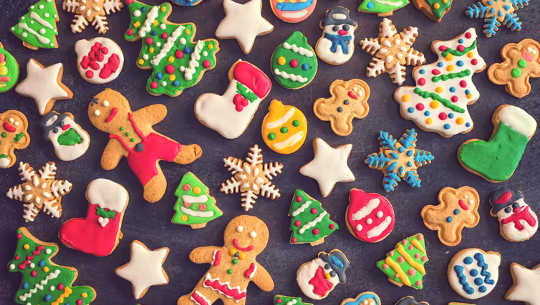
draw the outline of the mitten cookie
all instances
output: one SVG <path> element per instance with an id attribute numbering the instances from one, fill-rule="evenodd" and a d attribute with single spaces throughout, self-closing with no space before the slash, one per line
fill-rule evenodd
<path id="1" fill-rule="evenodd" d="M 16 110 L 8 110 L 0 114 L 0 168 L 8 168 L 14 165 L 16 161 L 15 150 L 20 150 L 26 148 L 30 143 L 30 137 L 28 131 L 28 121 L 26 117 L 23 113 Z"/>

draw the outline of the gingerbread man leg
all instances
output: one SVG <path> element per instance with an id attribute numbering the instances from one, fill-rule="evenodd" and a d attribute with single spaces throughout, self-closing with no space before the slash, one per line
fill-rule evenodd
<path id="1" fill-rule="evenodd" d="M 159 169 L 157 174 L 150 179 L 145 185 L 144 183 L 143 198 L 151 203 L 155 203 L 161 199 L 165 193 L 167 186 L 167 182 L 163 172 Z"/>
<path id="2" fill-rule="evenodd" d="M 203 287 L 200 281 L 196 286 L 191 293 L 184 295 L 177 300 L 177 305 L 210 305 L 214 303 L 219 297 L 217 293 L 208 288 Z M 244 305 L 239 302 L 237 303 L 233 302 L 233 304 Z M 228 305 L 227 304 L 223 298 L 223 304 Z"/>
<path id="3" fill-rule="evenodd" d="M 200 146 L 196 144 L 193 144 L 189 145 L 183 145 L 181 149 L 177 155 L 174 160 L 175 163 L 182 164 L 182 165 L 189 164 L 193 162 L 202 156 L 202 150 Z"/>

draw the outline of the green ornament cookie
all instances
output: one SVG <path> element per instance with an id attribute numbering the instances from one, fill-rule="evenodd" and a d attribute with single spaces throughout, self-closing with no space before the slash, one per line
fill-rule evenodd
<path id="1" fill-rule="evenodd" d="M 42 48 L 50 49 L 53 48 L 58 48 L 58 44 L 56 38 L 58 34 L 56 24 L 59 19 L 55 2 L 54 0 L 39 0 L 29 8 L 28 12 L 20 18 L 18 23 L 11 28 L 11 32 L 21 40 L 22 40 L 25 47 L 35 50 Z"/>
<path id="2" fill-rule="evenodd" d="M 5 49 L 0 42 L 0 94 L 9 90 L 14 86 L 17 81 L 19 74 L 19 66 L 15 58 Z"/>
<path id="3" fill-rule="evenodd" d="M 271 59 L 271 69 L 275 79 L 282 87 L 289 89 L 299 89 L 309 84 L 314 78 L 317 72 L 318 64 L 317 58 L 313 49 L 309 43 L 306 36 L 299 31 L 295 31 L 289 38 L 275 49 Z"/>
<path id="4" fill-rule="evenodd" d="M 363 0 L 363 2 L 359 5 L 358 10 L 359 12 L 370 13 L 375 13 L 381 16 L 388 16 L 392 15 L 394 11 L 403 7 L 409 4 L 409 0 Z"/>

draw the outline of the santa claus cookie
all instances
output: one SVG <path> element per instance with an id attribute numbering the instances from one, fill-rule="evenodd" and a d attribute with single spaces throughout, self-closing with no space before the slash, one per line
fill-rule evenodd
<path id="1" fill-rule="evenodd" d="M 264 267 L 256 261 L 256 257 L 265 249 L 269 238 L 269 230 L 265 223 L 257 217 L 245 215 L 234 217 L 224 230 L 224 246 L 207 246 L 194 249 L 189 255 L 191 261 L 198 264 L 206 263 L 210 264 L 210 268 L 197 284 L 192 292 L 179 298 L 177 305 L 210 305 L 219 299 L 225 304 L 245 305 L 248 285 L 251 281 L 262 290 L 267 292 L 273 290 L 274 284 L 272 277 Z"/>
<path id="2" fill-rule="evenodd" d="M 358 25 L 351 17 L 348 9 L 342 6 L 338 6 L 327 10 L 325 17 L 321 22 L 320 26 L 323 31 L 321 36 L 317 42 L 315 49 L 318 57 L 323 61 L 332 65 L 341 65 L 350 60 L 354 52 L 354 33 Z"/>
<path id="3" fill-rule="evenodd" d="M 80 125 L 76 123 L 73 114 L 68 112 L 60 114 L 58 112 L 52 111 L 43 117 L 41 123 L 44 130 L 45 138 L 52 143 L 57 157 L 63 161 L 72 161 L 84 155 L 88 149 L 90 144 L 90 137 L 87 131 L 83 129 Z"/>
<path id="4" fill-rule="evenodd" d="M 508 188 L 500 188 L 492 193 L 490 196 L 491 209 L 490 214 L 498 219 L 500 227 L 500 232 L 504 239 L 513 242 L 520 242 L 528 240 L 534 236 L 538 229 L 538 218 L 536 214 L 525 201 L 524 197 L 521 192 L 517 192 Z"/>
<path id="5" fill-rule="evenodd" d="M 89 40 L 85 39 L 78 40 L 75 44 L 75 51 L 77 55 L 77 67 L 80 74 L 83 79 L 91 83 L 98 84 L 102 84 L 107 83 L 117 78 L 122 70 L 124 59 L 122 50 L 113 40 L 103 37 L 97 37 Z"/>
<path id="6" fill-rule="evenodd" d="M 129 195 L 126 189 L 122 185 L 107 179 L 99 178 L 91 181 L 88 185 L 86 192 L 86 197 L 89 203 L 87 214 L 85 218 L 76 218 L 66 221 L 62 226 L 59 232 L 59 238 L 62 243 L 68 247 L 79 251 L 97 256 L 105 256 L 109 255 L 113 252 L 122 236 L 121 230 L 122 222 L 129 199 Z"/>
<path id="7" fill-rule="evenodd" d="M 263 140 L 268 147 L 279 154 L 290 154 L 296 152 L 303 144 L 307 135 L 307 119 L 301 110 L 293 106 L 285 105 L 280 100 L 272 100 L 269 107 L 269 112 L 263 119 L 261 130 Z"/>
<path id="8" fill-rule="evenodd" d="M 323 252 L 319 252 L 317 258 L 314 259 L 301 265 L 297 271 L 296 280 L 302 292 L 308 297 L 315 300 L 321 300 L 327 297 L 335 288 L 338 284 L 346 282 L 346 270 L 350 267 L 350 263 L 344 253 L 337 249 L 333 249 L 330 253 Z"/>
<path id="9" fill-rule="evenodd" d="M 356 238 L 360 240 L 372 243 L 378 242 L 386 238 L 393 230 L 395 223 L 395 216 L 393 208 L 388 199 L 376 193 L 367 193 L 360 189 L 352 189 L 349 193 L 349 205 L 346 211 L 346 222 L 350 233 Z"/>
<path id="10" fill-rule="evenodd" d="M 16 110 L 8 110 L 0 114 L 0 168 L 8 168 L 14 165 L 16 161 L 15 150 L 20 150 L 26 148 L 30 143 L 30 137 L 27 131 L 28 127 L 28 121 L 26 117 L 23 113 Z"/>

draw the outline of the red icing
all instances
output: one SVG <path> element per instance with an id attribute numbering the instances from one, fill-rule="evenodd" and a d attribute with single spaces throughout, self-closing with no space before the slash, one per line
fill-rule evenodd
<path id="1" fill-rule="evenodd" d="M 179 59 L 181 59 L 183 56 L 184 55 L 182 51 L 181 50 L 177 50 L 175 53 L 175 57 Z"/>
<path id="2" fill-rule="evenodd" d="M 201 295 L 196 291 L 194 292 L 193 292 L 191 296 L 194 301 L 199 305 L 210 305 L 202 295 Z"/>
<path id="3" fill-rule="evenodd" d="M 221 250 L 216 250 L 214 253 L 213 261 L 212 265 L 215 266 L 219 266 L 221 261 L 222 254 Z"/>
<path id="4" fill-rule="evenodd" d="M 419 78 L 418 81 L 418 85 L 422 86 L 425 85 L 426 81 L 424 78 Z"/>
<path id="5" fill-rule="evenodd" d="M 206 60 L 204 60 L 203 63 L 202 62 L 204 68 L 209 68 L 211 65 L 210 61 Z"/>
<path id="6" fill-rule="evenodd" d="M 0 78 L 0 82 L 9 82 L 11 79 L 9 77 L 5 76 L 1 77 Z"/>
<path id="7" fill-rule="evenodd" d="M 515 228 L 520 231 L 524 229 L 524 227 L 520 220 L 522 220 L 526 221 L 529 226 L 536 226 L 536 220 L 532 215 L 529 210 L 529 206 L 526 205 L 518 209 L 517 212 L 514 208 L 514 212 L 508 217 L 501 220 L 502 225 L 503 224 L 507 224 L 511 222 L 513 223 Z"/>
<path id="8" fill-rule="evenodd" d="M 465 35 L 466 38 L 469 39 L 472 37 L 472 36 L 470 32 L 466 32 Z"/>
<path id="9" fill-rule="evenodd" d="M 16 130 L 16 128 L 14 126 L 7 122 L 4 122 L 3 124 L 3 128 L 8 132 L 15 132 Z"/>
<path id="10" fill-rule="evenodd" d="M 239 244 L 237 238 L 233 239 L 233 244 L 235 248 L 241 251 L 248 252 L 252 250 L 253 250 L 254 245 L 251 245 L 245 247 L 241 247 Z"/>
<path id="11" fill-rule="evenodd" d="M 420 103 L 418 103 L 417 105 L 416 103 L 416 108 L 418 111 L 422 111 L 424 109 L 424 105 Z"/>
<path id="12" fill-rule="evenodd" d="M 312 232 L 314 235 L 318 235 L 320 232 L 321 231 L 317 228 L 316 228 L 312 230 Z"/>
<path id="13" fill-rule="evenodd" d="M 151 86 L 152 89 L 156 89 L 158 87 L 158 83 L 156 81 L 152 81 L 150 86 Z"/>
<path id="14" fill-rule="evenodd" d="M 301 224 L 300 220 L 296 220 L 294 223 L 294 225 L 298 227 L 298 226 L 302 225 Z"/>
<path id="15" fill-rule="evenodd" d="M 246 107 L 249 103 L 248 100 L 240 94 L 235 94 L 235 95 L 233 98 L 233 102 L 235 106 L 236 111 L 241 112 L 245 106 Z"/>
<path id="16" fill-rule="evenodd" d="M 446 51 L 448 47 L 443 45 L 441 45 L 440 47 L 439 45 L 439 50 L 444 52 L 445 51 Z"/>
<path id="17" fill-rule="evenodd" d="M 271 88 L 271 81 L 269 77 L 262 71 L 253 65 L 244 61 L 240 61 L 235 64 L 233 74 L 233 78 L 241 83 L 253 91 L 259 98 L 263 98 L 270 92 Z"/>
<path id="18" fill-rule="evenodd" d="M 534 60 L 534 56 L 529 54 L 525 49 L 523 50 L 522 51 L 522 56 L 526 61 L 530 62 Z"/>
<path id="19" fill-rule="evenodd" d="M 167 33 L 163 32 L 161 36 L 163 39 L 167 39 L 168 37 Z"/>
<path id="20" fill-rule="evenodd" d="M 87 70 L 85 73 L 86 77 L 89 78 L 93 78 L 94 76 L 94 72 L 90 70 Z"/>
<path id="21" fill-rule="evenodd" d="M 383 239 L 391 233 L 394 227 L 395 221 L 395 217 L 393 207 L 387 199 L 379 194 L 375 193 L 367 193 L 359 189 L 351 189 L 349 197 L 349 205 L 347 209 L 346 220 L 349 226 L 353 232 L 355 237 L 363 241 L 372 243 L 377 242 Z M 354 214 L 367 206 L 372 199 L 379 199 L 379 203 L 377 207 L 373 209 L 369 215 L 360 219 L 353 219 Z M 391 222 L 379 235 L 368 237 L 368 232 L 375 227 L 384 222 L 387 216 L 391 216 Z M 377 217 L 377 212 L 383 212 L 383 217 Z M 366 223 L 368 219 L 371 219 L 371 224 Z M 361 227 L 361 231 L 357 230 L 359 224 Z"/>
<path id="22" fill-rule="evenodd" d="M 248 269 L 244 272 L 244 276 L 247 278 L 252 278 L 256 270 L 256 265 L 253 263 L 251 263 Z"/>
<path id="23" fill-rule="evenodd" d="M 348 91 L 348 96 L 351 98 L 356 99 L 359 97 L 352 91 Z"/>
<path id="24" fill-rule="evenodd" d="M 439 75 L 441 73 L 440 70 L 436 69 L 433 69 L 432 72 L 433 75 Z"/>
<path id="25" fill-rule="evenodd" d="M 506 191 L 508 192 L 505 192 L 495 200 L 495 203 L 498 204 L 505 204 L 510 201 L 512 197 L 512 193 L 510 191 Z"/>
<path id="26" fill-rule="evenodd" d="M 114 119 L 118 112 L 118 108 L 115 107 L 111 109 L 110 113 L 106 119 L 105 120 L 106 123 L 108 123 L 112 121 Z"/>
<path id="27" fill-rule="evenodd" d="M 237 288 L 233 288 L 231 289 L 227 283 L 220 284 L 218 280 L 210 280 L 206 279 L 204 282 L 204 285 L 220 292 L 226 296 L 231 298 L 237 301 L 244 299 L 246 296 L 246 292 L 242 292 Z"/>
<path id="28" fill-rule="evenodd" d="M 105 79 L 109 78 L 112 74 L 116 73 L 120 65 L 120 59 L 118 55 L 117 54 L 113 54 L 109 57 L 108 61 L 103 67 L 99 74 L 100 78 Z"/>
<path id="29" fill-rule="evenodd" d="M 454 103 L 455 103 L 460 99 L 455 95 L 451 97 L 451 101 Z"/>
<path id="30" fill-rule="evenodd" d="M 112 74 L 116 73 L 120 65 L 120 57 L 116 54 L 112 54 L 108 59 L 106 63 L 101 66 L 103 61 L 104 61 L 105 57 L 109 52 L 108 48 L 104 46 L 101 43 L 97 42 L 90 48 L 90 50 L 87 55 L 83 56 L 82 60 L 79 62 L 80 66 L 83 70 L 87 70 L 85 73 L 86 77 L 90 79 L 96 76 L 92 70 L 96 71 L 100 70 L 98 75 L 101 79 L 105 79 L 109 78 Z"/>
<path id="31" fill-rule="evenodd" d="M 312 208 L 310 212 L 313 214 L 317 214 L 317 209 L 316 208 Z"/>
<path id="32" fill-rule="evenodd" d="M 151 37 L 147 37 L 149 38 L 146 38 L 146 44 L 151 45 L 153 43 L 153 39 Z"/>
<path id="33" fill-rule="evenodd" d="M 466 211 L 470 209 L 469 208 L 467 204 L 467 203 L 462 200 L 458 200 L 458 203 L 461 208 Z"/>
<path id="34" fill-rule="evenodd" d="M 477 65 L 478 61 L 476 58 L 475 58 L 471 60 L 471 64 L 473 65 Z"/>
<path id="35" fill-rule="evenodd" d="M 166 65 L 165 70 L 168 74 L 173 74 L 175 72 L 175 68 L 174 66 L 169 64 L 170 65 Z"/>
<path id="36" fill-rule="evenodd" d="M 296 59 L 292 59 L 290 62 L 290 66 L 293 68 L 299 67 L 298 66 L 298 61 Z"/>
<path id="37" fill-rule="evenodd" d="M 459 84 L 462 88 L 466 88 L 467 86 L 467 82 L 465 80 L 461 80 L 459 83 Z"/>
<path id="38" fill-rule="evenodd" d="M 335 227 L 335 226 L 333 223 L 329 225 L 329 228 L 333 230 Z"/>
<path id="39" fill-rule="evenodd" d="M 464 47 L 463 45 L 458 45 L 457 48 L 458 51 L 463 52 L 465 48 Z"/>
<path id="40" fill-rule="evenodd" d="M 329 281 L 327 279 L 323 268 L 319 266 L 316 271 L 314 276 L 307 282 L 313 286 L 313 293 L 318 295 L 322 297 L 326 296 L 331 289 L 333 288 L 333 284 Z"/>
<path id="41" fill-rule="evenodd" d="M 132 34 L 133 36 L 133 30 L 132 29 L 128 29 L 127 31 L 127 35 L 131 36 Z"/>
<path id="42" fill-rule="evenodd" d="M 441 112 L 440 114 L 439 112 L 439 119 L 442 120 L 446 120 L 448 116 L 447 115 L 445 112 Z"/>

